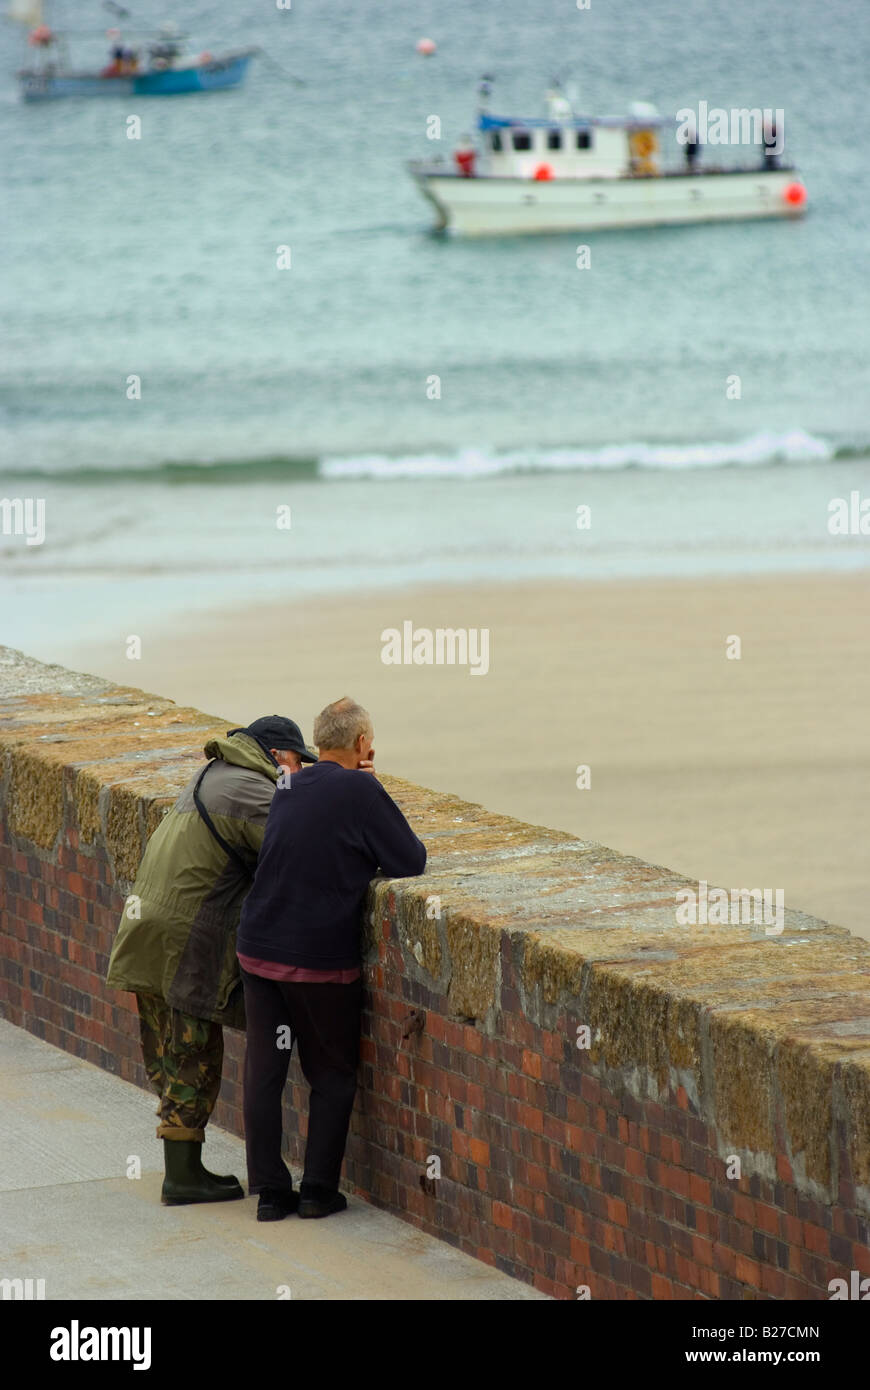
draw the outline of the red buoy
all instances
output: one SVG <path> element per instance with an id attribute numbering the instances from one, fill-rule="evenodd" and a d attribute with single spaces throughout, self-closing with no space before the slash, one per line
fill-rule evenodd
<path id="1" fill-rule="evenodd" d="M 547 164 L 541 164 L 536 169 L 534 173 L 534 179 L 540 181 L 548 181 L 553 179 L 553 171 L 551 166 Z"/>
<path id="2" fill-rule="evenodd" d="M 433 56 L 437 50 L 437 46 L 434 40 L 427 37 L 423 37 L 417 41 L 416 50 L 421 56 Z"/>
<path id="3" fill-rule="evenodd" d="M 807 195 L 804 185 L 798 182 L 793 182 L 786 187 L 784 191 L 783 196 L 786 202 L 797 207 L 806 203 Z"/>

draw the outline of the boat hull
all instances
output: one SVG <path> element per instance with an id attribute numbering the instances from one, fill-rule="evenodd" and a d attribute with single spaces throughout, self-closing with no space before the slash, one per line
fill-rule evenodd
<path id="1" fill-rule="evenodd" d="M 422 192 L 436 210 L 438 226 L 463 235 L 492 235 L 580 231 L 760 218 L 800 216 L 805 210 L 805 191 L 795 171 L 786 168 L 637 177 L 536 180 L 510 177 L 467 177 L 411 165 L 411 172 Z"/>
<path id="2" fill-rule="evenodd" d="M 23 72 L 18 75 L 24 101 L 51 100 L 66 97 L 116 97 L 163 96 L 212 91 L 239 85 L 244 78 L 254 50 L 224 55 L 205 63 L 174 69 L 154 70 L 128 76 L 106 78 L 93 74 Z"/>

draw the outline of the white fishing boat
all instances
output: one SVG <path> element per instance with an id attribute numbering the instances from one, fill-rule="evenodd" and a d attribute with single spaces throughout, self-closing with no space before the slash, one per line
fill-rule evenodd
<path id="1" fill-rule="evenodd" d="M 799 217 L 806 209 L 806 189 L 792 166 L 781 161 L 782 128 L 777 136 L 775 122 L 755 120 L 768 112 L 736 111 L 743 160 L 726 166 L 718 162 L 722 141 L 707 141 L 696 123 L 682 143 L 687 121 L 661 115 L 648 103 L 634 103 L 626 116 L 580 116 L 559 89 L 548 92 L 548 114 L 542 118 L 523 119 L 493 115 L 484 107 L 478 114 L 478 147 L 469 140 L 454 152 L 452 164 L 444 158 L 411 161 L 408 167 L 420 190 L 436 210 L 437 227 L 465 235 L 541 233 L 779 217 Z M 481 90 L 486 98 L 490 90 L 486 80 Z"/>

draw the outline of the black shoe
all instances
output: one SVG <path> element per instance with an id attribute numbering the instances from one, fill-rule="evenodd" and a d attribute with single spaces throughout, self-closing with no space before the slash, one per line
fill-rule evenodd
<path id="1" fill-rule="evenodd" d="M 245 1197 L 244 1192 L 236 1177 L 213 1175 L 203 1168 L 201 1160 L 202 1143 L 196 1141 L 164 1139 L 165 1177 L 162 1188 L 161 1199 L 164 1205 L 179 1205 L 233 1200 Z"/>
<path id="2" fill-rule="evenodd" d="M 280 1190 L 264 1189 L 259 1196 L 257 1215 L 257 1221 L 275 1221 L 283 1219 L 288 1215 L 297 1211 L 299 1204 L 299 1194 L 292 1190 Z"/>
<path id="3" fill-rule="evenodd" d="M 299 1197 L 298 1214 L 301 1219 L 318 1219 L 346 1209 L 347 1205 L 346 1197 L 338 1191 L 303 1183 L 301 1187 Z"/>

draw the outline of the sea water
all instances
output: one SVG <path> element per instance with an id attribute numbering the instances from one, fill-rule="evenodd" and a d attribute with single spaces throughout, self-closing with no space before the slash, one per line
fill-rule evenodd
<path id="1" fill-rule="evenodd" d="M 830 500 L 870 494 L 867 233 L 870 181 L 859 116 L 870 16 L 849 0 L 767 9 L 747 0 L 723 6 L 632 0 L 580 10 L 566 0 L 526 0 L 294 4 L 289 11 L 255 0 L 173 7 L 154 1 L 136 8 L 138 22 L 182 19 L 196 51 L 262 45 L 243 88 L 210 96 L 20 104 L 12 75 L 30 56 L 15 25 L 0 28 L 0 141 L 4 150 L 0 306 L 0 498 L 43 500 L 46 539 L 34 546 L 8 525 L 0 536 L 0 640 L 49 656 L 57 634 L 91 636 L 100 625 L 254 600 L 417 583 L 852 568 L 868 564 L 868 536 L 830 534 Z M 810 194 L 806 219 L 467 241 L 431 234 L 431 213 L 403 167 L 406 159 L 450 151 L 472 128 L 480 74 L 493 73 L 493 112 L 537 116 L 553 74 L 576 86 L 580 110 L 613 114 L 644 98 L 669 115 L 692 105 L 783 109 L 787 158 L 796 162 Z M 93 5 L 95 37 L 72 41 L 95 65 L 105 61 L 104 15 Z M 86 30 L 88 5 L 57 0 L 50 22 Z M 703 149 L 700 160 L 754 160 L 757 150 Z M 423 33 L 437 39 L 438 55 L 424 60 L 413 47 Z M 433 114 L 441 120 L 441 142 L 427 140 Z"/>

